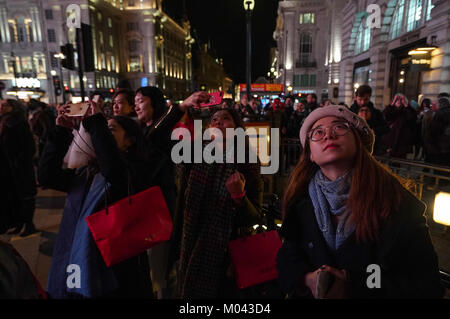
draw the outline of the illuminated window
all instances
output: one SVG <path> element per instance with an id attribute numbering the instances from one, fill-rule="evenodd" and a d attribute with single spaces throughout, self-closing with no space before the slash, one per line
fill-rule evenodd
<path id="1" fill-rule="evenodd" d="M 104 53 L 101 53 L 101 67 L 102 69 L 106 69 L 106 58 Z"/>
<path id="2" fill-rule="evenodd" d="M 33 72 L 33 68 L 32 61 L 31 57 L 21 57 L 21 66 L 22 72 L 26 73 L 30 73 Z"/>
<path id="3" fill-rule="evenodd" d="M 11 42 L 19 42 L 18 40 L 17 23 L 15 20 L 9 20 L 9 30 L 10 34 Z"/>
<path id="4" fill-rule="evenodd" d="M 141 65 L 140 56 L 131 56 L 130 59 L 130 72 L 137 72 L 141 71 Z"/>
<path id="5" fill-rule="evenodd" d="M 28 42 L 33 42 L 33 37 L 31 23 L 27 23 L 26 26 L 27 38 Z"/>
<path id="6" fill-rule="evenodd" d="M 109 43 L 110 47 L 113 47 L 113 36 L 111 35 L 109 35 Z"/>
<path id="7" fill-rule="evenodd" d="M 427 14 L 426 19 L 427 21 L 431 19 L 431 11 L 434 7 L 433 3 L 432 5 L 432 0 L 428 0 L 427 9 Z"/>
<path id="8" fill-rule="evenodd" d="M 369 50 L 370 46 L 371 35 L 370 28 L 366 26 L 366 21 L 364 18 L 359 27 L 355 44 L 355 54 L 359 54 L 368 50 Z"/>
<path id="9" fill-rule="evenodd" d="M 397 38 L 401 33 L 403 19 L 404 11 L 404 0 L 399 0 L 397 7 L 395 11 L 391 26 L 391 39 Z"/>
<path id="10" fill-rule="evenodd" d="M 408 9 L 407 26 L 407 32 L 409 32 L 419 27 L 421 18 L 422 16 L 422 0 L 410 0 Z"/>
<path id="11" fill-rule="evenodd" d="M 112 19 L 110 18 L 108 18 L 108 24 L 109 28 L 112 28 Z"/>
<path id="12" fill-rule="evenodd" d="M 99 41 L 102 46 L 104 42 L 103 39 L 103 32 L 100 31 L 99 34 Z"/>
<path id="13" fill-rule="evenodd" d="M 301 13 L 299 17 L 299 23 L 302 24 L 314 24 L 315 22 L 315 13 Z"/>

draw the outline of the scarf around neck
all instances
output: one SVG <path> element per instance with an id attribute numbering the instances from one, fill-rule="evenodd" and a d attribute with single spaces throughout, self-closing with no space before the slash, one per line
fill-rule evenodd
<path id="1" fill-rule="evenodd" d="M 355 225 L 351 224 L 349 220 L 351 212 L 347 211 L 347 201 L 350 189 L 351 171 L 331 182 L 319 168 L 309 185 L 309 194 L 312 201 L 317 222 L 320 229 L 329 247 L 334 250 L 337 250 L 348 237 L 352 234 L 355 229 Z M 335 230 L 333 225 L 331 215 L 337 216 L 341 217 Z"/>

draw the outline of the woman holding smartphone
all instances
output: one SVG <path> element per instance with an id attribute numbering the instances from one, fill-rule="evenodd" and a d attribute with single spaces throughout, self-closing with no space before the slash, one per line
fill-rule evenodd
<path id="1" fill-rule="evenodd" d="M 236 111 L 229 109 L 218 109 L 208 120 L 207 127 L 216 129 L 222 133 L 223 141 L 217 139 L 219 147 L 223 148 L 224 163 L 185 163 L 178 165 L 181 170 L 179 200 L 174 220 L 174 230 L 172 252 L 171 256 L 176 260 L 178 287 L 175 297 L 184 298 L 225 298 L 236 297 L 234 280 L 230 275 L 230 264 L 227 251 L 228 243 L 237 237 L 239 228 L 248 227 L 260 223 L 263 189 L 259 163 L 249 163 L 247 152 L 246 163 L 230 163 L 226 160 L 227 128 L 243 128 L 243 123 Z M 198 107 L 210 97 L 204 92 L 196 92 L 184 101 L 179 107 L 186 111 L 192 107 Z M 235 143 L 235 157 L 237 148 Z"/>
<path id="2" fill-rule="evenodd" d="M 88 228 L 85 218 L 122 198 L 139 192 L 159 183 L 149 164 L 147 147 L 139 125 L 131 118 L 117 115 L 108 120 L 97 109 L 82 119 L 83 126 L 90 135 L 96 156 L 86 165 L 77 169 L 66 169 L 62 167 L 64 157 L 73 139 L 71 131 L 74 125 L 74 117 L 66 116 L 70 106 L 66 105 L 59 109 L 55 130 L 51 133 L 40 162 L 39 173 L 39 180 L 42 186 L 62 191 L 68 194 L 61 224 L 53 253 L 47 288 L 50 298 L 148 298 L 152 297 L 148 260 L 145 252 L 111 267 L 106 266 Z M 80 285 L 68 285 L 68 265 L 77 265 L 81 274 Z M 152 160 L 157 160 L 154 153 Z"/>
<path id="3" fill-rule="evenodd" d="M 281 232 L 284 242 L 278 254 L 277 265 L 281 287 L 291 297 L 317 297 L 318 274 L 323 271 L 331 275 L 329 284 L 318 288 L 327 290 L 323 296 L 330 298 L 439 298 L 443 296 L 438 267 L 438 260 L 431 241 L 424 213 L 427 207 L 404 187 L 394 175 L 389 172 L 372 157 L 374 134 L 364 120 L 344 107 L 332 105 L 315 110 L 306 119 L 300 131 L 300 140 L 304 150 L 298 163 L 291 175 L 285 192 L 283 206 L 284 218 Z M 374 277 L 369 276 L 375 271 Z"/>

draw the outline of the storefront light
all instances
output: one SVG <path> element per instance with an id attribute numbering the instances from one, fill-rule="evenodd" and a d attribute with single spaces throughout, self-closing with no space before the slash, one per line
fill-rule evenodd
<path id="1" fill-rule="evenodd" d="M 358 89 L 360 85 L 358 84 L 360 83 L 355 83 L 354 86 L 355 89 Z"/>
<path id="2" fill-rule="evenodd" d="M 429 53 L 427 52 L 429 51 L 421 50 L 416 49 L 416 50 L 409 51 L 408 54 L 409 55 L 421 55 Z"/>
<path id="3" fill-rule="evenodd" d="M 431 47 L 431 46 L 429 47 L 423 47 L 415 49 L 415 50 L 422 51 L 432 51 L 436 49 L 436 47 Z"/>
<path id="4" fill-rule="evenodd" d="M 450 193 L 443 192 L 439 192 L 435 197 L 434 207 L 433 214 L 433 220 L 437 223 L 442 224 L 448 226 L 450 226 Z"/>

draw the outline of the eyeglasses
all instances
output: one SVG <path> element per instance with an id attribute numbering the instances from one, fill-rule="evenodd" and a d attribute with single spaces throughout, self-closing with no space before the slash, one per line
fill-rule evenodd
<path id="1" fill-rule="evenodd" d="M 326 129 L 329 128 L 334 137 L 335 136 L 342 136 L 346 134 L 350 131 L 350 126 L 348 123 L 342 122 L 338 122 L 340 123 L 334 123 L 329 127 L 322 127 L 320 126 L 310 131 L 309 136 L 310 140 L 316 142 L 321 141 L 326 135 Z"/>

